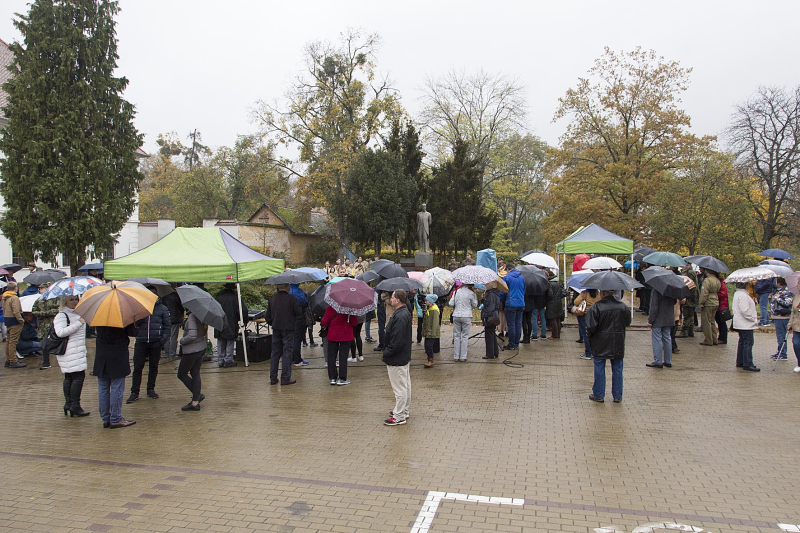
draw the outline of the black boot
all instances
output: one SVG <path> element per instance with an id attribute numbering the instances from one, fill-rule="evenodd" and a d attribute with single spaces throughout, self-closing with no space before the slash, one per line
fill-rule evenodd
<path id="1" fill-rule="evenodd" d="M 81 394 L 84 382 L 82 378 L 72 380 L 71 391 L 71 399 L 70 416 L 84 417 L 89 415 L 90 413 L 83 410 L 80 404 Z"/>
<path id="2" fill-rule="evenodd" d="M 71 407 L 71 388 L 72 380 L 69 376 L 65 375 L 63 383 L 63 390 L 65 398 L 64 411 L 64 415 L 66 416 Z"/>

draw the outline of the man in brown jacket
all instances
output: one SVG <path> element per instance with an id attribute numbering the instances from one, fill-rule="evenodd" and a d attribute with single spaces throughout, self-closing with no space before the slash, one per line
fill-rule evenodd
<path id="1" fill-rule="evenodd" d="M 721 283 L 715 272 L 707 269 L 700 269 L 705 271 L 705 278 L 702 284 L 699 300 L 699 305 L 701 309 L 701 323 L 704 339 L 700 344 L 702 345 L 711 346 L 718 344 L 718 332 L 715 319 L 715 315 L 719 305 L 718 293 L 721 287 Z"/>
<path id="2" fill-rule="evenodd" d="M 21 368 L 27 365 L 17 360 L 16 349 L 23 327 L 24 321 L 21 310 L 21 304 L 19 298 L 16 293 L 18 285 L 14 282 L 9 282 L 3 295 L 2 302 L 5 324 L 7 329 L 6 346 L 6 368 Z"/>

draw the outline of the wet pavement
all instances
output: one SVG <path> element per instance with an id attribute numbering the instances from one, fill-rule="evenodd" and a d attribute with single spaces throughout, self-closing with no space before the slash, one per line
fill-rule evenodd
<path id="1" fill-rule="evenodd" d="M 525 346 L 509 365 L 481 360 L 484 339 L 472 339 L 467 363 L 452 363 L 451 329 L 444 325 L 441 352 L 433 369 L 423 369 L 423 346 L 415 344 L 411 371 L 413 395 L 410 421 L 403 427 L 382 426 L 394 402 L 384 366 L 366 342 L 364 362 L 349 365 L 350 386 L 330 387 L 320 348 L 303 350 L 311 366 L 294 370 L 296 386 L 269 385 L 268 362 L 220 370 L 215 363 L 203 364 L 204 401 L 200 412 L 181 412 L 190 395 L 175 376 L 176 362 L 162 361 L 157 387 L 161 399 L 144 398 L 123 408 L 123 415 L 138 422 L 128 429 L 104 430 L 97 412 L 96 381 L 88 376 L 82 406 L 93 414 L 83 419 L 63 417 L 60 370 L 38 371 L 36 358 L 25 370 L 0 370 L 0 440 L 0 531 L 227 532 L 395 531 L 399 532 L 492 531 L 650 532 L 671 530 L 724 532 L 789 531 L 800 522 L 800 455 L 798 451 L 800 383 L 792 353 L 772 371 L 775 334 L 756 333 L 755 359 L 761 373 L 746 373 L 734 367 L 737 334 L 730 334 L 730 344 L 713 347 L 698 346 L 702 336 L 682 340 L 672 369 L 645 368 L 652 357 L 648 330 L 628 332 L 623 404 L 589 402 L 593 363 L 578 358 L 577 329 L 566 327 L 560 341 L 540 340 Z"/>

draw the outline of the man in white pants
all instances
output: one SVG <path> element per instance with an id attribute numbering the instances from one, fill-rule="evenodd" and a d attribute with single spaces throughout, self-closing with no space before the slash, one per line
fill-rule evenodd
<path id="1" fill-rule="evenodd" d="M 382 360 L 386 364 L 390 381 L 396 400 L 395 408 L 390 413 L 390 419 L 384 420 L 384 424 L 389 426 L 404 425 L 409 415 L 409 409 L 411 398 L 410 366 L 412 339 L 412 317 L 406 306 L 407 294 L 405 290 L 395 290 L 391 297 L 389 303 L 395 310 L 385 327 L 385 347 L 383 353 Z"/>

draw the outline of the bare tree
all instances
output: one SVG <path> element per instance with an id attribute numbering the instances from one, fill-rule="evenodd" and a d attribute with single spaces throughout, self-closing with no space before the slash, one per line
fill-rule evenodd
<path id="1" fill-rule="evenodd" d="M 736 107 L 732 122 L 727 131 L 731 147 L 737 156 L 737 165 L 742 179 L 755 181 L 754 185 L 748 188 L 747 199 L 761 227 L 760 245 L 764 248 L 769 248 L 776 237 L 788 236 L 792 232 L 791 221 L 796 215 L 800 166 L 800 86 L 789 93 L 778 87 L 759 87 L 756 95 Z"/>

